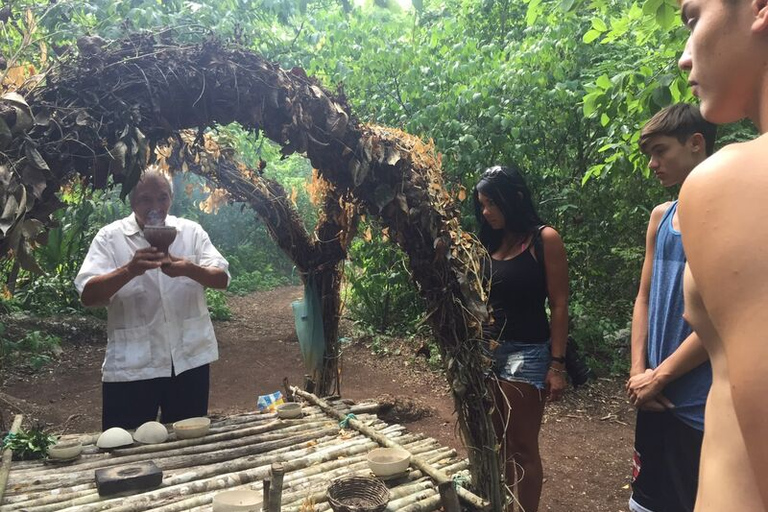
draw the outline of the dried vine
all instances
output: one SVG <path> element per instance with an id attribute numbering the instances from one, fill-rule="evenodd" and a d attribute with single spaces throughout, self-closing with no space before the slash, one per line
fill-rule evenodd
<path id="1" fill-rule="evenodd" d="M 340 195 L 351 193 L 366 212 L 379 217 L 409 258 L 411 273 L 429 308 L 428 317 L 441 351 L 463 433 L 470 448 L 470 462 L 477 487 L 491 501 L 494 511 L 503 509 L 503 495 L 496 441 L 489 417 L 489 405 L 483 374 L 485 364 L 478 348 L 480 324 L 486 313 L 485 294 L 479 278 L 480 244 L 460 228 L 458 213 L 444 189 L 435 148 L 399 130 L 361 125 L 352 114 L 342 92 L 330 93 L 298 67 L 286 71 L 247 50 L 225 46 L 215 41 L 181 47 L 168 40 L 158 42 L 144 33 L 129 39 L 104 45 L 92 45 L 75 60 L 68 61 L 49 74 L 48 82 L 28 95 L 29 108 L 21 97 L 0 99 L 0 149 L 6 159 L 0 161 L 0 198 L 6 201 L 0 220 L 0 255 L 12 250 L 21 258 L 28 241 L 40 235 L 56 205 L 55 194 L 59 183 L 74 171 L 103 187 L 109 175 L 124 185 L 123 193 L 135 184 L 155 145 L 189 128 L 198 128 L 200 144 L 205 127 L 235 122 L 280 144 L 283 154 L 303 153 Z"/>
<path id="2" fill-rule="evenodd" d="M 221 146 L 211 137 L 206 134 L 202 146 L 194 146 L 194 135 L 187 131 L 181 134 L 182 145 L 171 143 L 167 150 L 158 151 L 161 166 L 171 169 L 183 169 L 201 176 L 228 194 L 228 199 L 250 205 L 261 219 L 273 239 L 293 262 L 302 276 L 314 274 L 320 291 L 325 344 L 325 352 L 322 368 L 312 376 L 317 393 L 323 396 L 340 393 L 338 330 L 339 326 L 341 271 L 343 262 L 347 257 L 348 244 L 355 235 L 358 218 L 357 210 L 351 197 L 340 197 L 335 188 L 327 184 L 323 187 L 324 205 L 313 236 L 308 233 L 299 214 L 282 185 L 237 161 L 233 150 Z"/>

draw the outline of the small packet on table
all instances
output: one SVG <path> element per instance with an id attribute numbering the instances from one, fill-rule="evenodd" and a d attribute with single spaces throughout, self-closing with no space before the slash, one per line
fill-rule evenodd
<path id="1" fill-rule="evenodd" d="M 282 404 L 285 403 L 281 391 L 277 391 L 273 393 L 266 395 L 259 395 L 257 402 L 257 408 L 260 413 L 266 413 L 275 412 L 277 407 Z"/>

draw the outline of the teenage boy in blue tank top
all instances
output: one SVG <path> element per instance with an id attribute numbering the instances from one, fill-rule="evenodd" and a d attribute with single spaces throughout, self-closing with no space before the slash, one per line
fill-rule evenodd
<path id="1" fill-rule="evenodd" d="M 646 252 L 632 320 L 630 377 L 626 387 L 631 402 L 637 409 L 632 491 L 629 505 L 632 512 L 691 512 L 695 505 L 704 420 L 704 409 L 712 378 L 707 352 L 699 339 L 684 319 L 683 278 L 686 261 L 677 219 L 677 200 L 657 205 L 652 212 L 646 235 Z M 680 186 L 693 169 L 713 152 L 716 133 L 716 126 L 704 120 L 696 106 L 680 103 L 659 111 L 641 130 L 640 149 L 650 158 L 649 167 L 664 187 Z"/>

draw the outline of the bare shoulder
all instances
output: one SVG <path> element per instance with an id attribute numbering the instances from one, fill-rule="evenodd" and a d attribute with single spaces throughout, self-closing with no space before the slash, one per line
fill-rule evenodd
<path id="1" fill-rule="evenodd" d="M 690 174 L 683 185 L 680 196 L 681 205 L 687 204 L 700 195 L 717 194 L 733 188 L 748 185 L 755 177 L 764 176 L 768 177 L 768 140 L 764 136 L 749 142 L 731 144 L 723 148 L 697 166 Z"/>
<path id="2" fill-rule="evenodd" d="M 650 227 L 654 228 L 653 230 L 655 233 L 655 229 L 660 224 L 661 220 L 673 203 L 672 201 L 668 201 L 658 205 L 654 207 L 651 213 L 649 224 Z"/>
<path id="3" fill-rule="evenodd" d="M 550 243 L 562 243 L 562 239 L 559 233 L 553 228 L 549 226 L 545 226 L 541 231 L 542 240 L 543 240 L 545 244 Z"/>
<path id="4" fill-rule="evenodd" d="M 547 226 L 541 230 L 541 236 L 545 254 L 549 255 L 551 254 L 559 260 L 565 258 L 565 248 L 564 243 L 559 233 L 554 228 Z"/>
<path id="5" fill-rule="evenodd" d="M 768 138 L 762 136 L 752 141 L 727 146 L 696 167 L 683 184 L 680 196 L 679 215 L 683 242 L 691 269 L 699 284 L 704 288 L 705 278 L 722 275 L 723 265 L 740 269 L 739 275 L 744 279 L 759 279 L 758 273 L 768 272 L 768 262 L 755 248 L 768 246 L 768 233 L 762 225 L 768 214 Z M 722 282 L 709 291 L 722 288 Z"/>

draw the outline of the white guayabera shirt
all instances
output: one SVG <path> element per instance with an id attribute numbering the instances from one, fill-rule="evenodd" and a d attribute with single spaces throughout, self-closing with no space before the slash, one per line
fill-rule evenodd
<path id="1" fill-rule="evenodd" d="M 112 296 L 108 304 L 108 343 L 102 369 L 102 380 L 106 382 L 132 381 L 172 376 L 172 367 L 176 374 L 218 360 L 218 348 L 205 298 L 204 287 L 188 277 L 169 277 L 159 269 L 152 269 L 133 279 Z M 111 272 L 127 264 L 138 249 L 149 247 L 133 214 L 102 228 L 92 242 L 84 262 L 75 280 L 75 287 L 81 295 L 89 279 Z M 208 235 L 198 223 L 168 215 L 165 224 L 177 228 L 177 235 L 168 252 L 176 257 L 182 257 L 200 266 L 215 267 L 228 271 L 228 263 L 211 242 Z"/>

